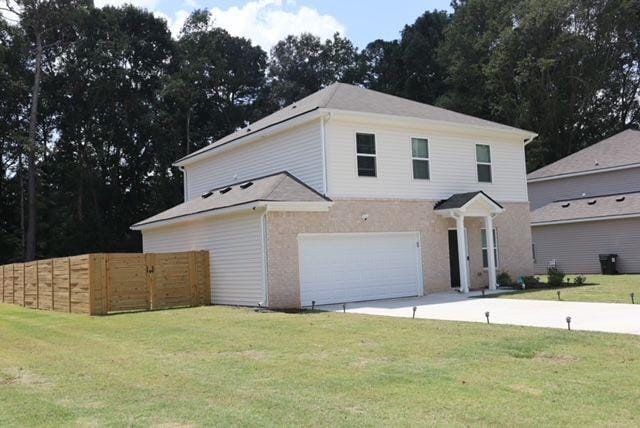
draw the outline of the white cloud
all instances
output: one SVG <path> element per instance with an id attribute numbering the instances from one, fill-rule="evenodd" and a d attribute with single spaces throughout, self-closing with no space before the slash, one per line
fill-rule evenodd
<path id="1" fill-rule="evenodd" d="M 243 7 L 231 7 L 227 9 L 213 8 L 211 10 L 215 25 L 225 28 L 232 35 L 245 37 L 251 39 L 253 43 L 259 45 L 264 49 L 268 50 L 280 40 L 290 34 L 299 34 L 303 32 L 308 32 L 316 35 L 324 39 L 329 38 L 337 31 L 345 35 L 346 28 L 331 15 L 321 13 L 315 9 L 306 6 L 296 7 L 296 2 L 292 0 L 256 0 L 247 2 Z"/>
<path id="2" fill-rule="evenodd" d="M 346 28 L 335 18 L 328 14 L 323 14 L 316 9 L 306 6 L 298 6 L 295 0 L 251 0 L 240 6 L 233 6 L 226 9 L 215 7 L 210 9 L 215 25 L 224 28 L 232 35 L 245 37 L 251 40 L 253 44 L 259 45 L 267 51 L 280 40 L 290 34 L 298 35 L 304 32 L 311 33 L 323 39 L 330 38 L 336 32 L 346 35 Z M 130 4 L 151 10 L 157 16 L 166 20 L 173 36 L 177 37 L 191 10 L 197 8 L 200 3 L 198 0 L 183 0 L 181 9 L 173 12 L 159 11 L 162 0 L 95 0 L 96 7 L 101 7 L 105 5 L 120 6 L 124 4 Z M 201 7 L 207 7 L 204 3 Z"/>

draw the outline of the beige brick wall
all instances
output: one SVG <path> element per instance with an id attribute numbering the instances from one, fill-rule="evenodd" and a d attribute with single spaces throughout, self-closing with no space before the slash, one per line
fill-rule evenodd
<path id="1" fill-rule="evenodd" d="M 267 212 L 267 273 L 269 305 L 275 308 L 295 308 L 300 306 L 297 235 L 303 233 L 342 233 L 419 231 L 421 239 L 424 292 L 428 293 L 450 289 L 448 240 L 448 228 L 455 228 L 455 221 L 434 214 L 432 201 L 340 200 L 335 202 L 329 212 L 319 213 L 293 212 Z M 506 270 L 513 276 L 533 273 L 528 203 L 503 204 L 507 210 L 496 218 L 495 224 L 498 231 L 500 248 L 499 260 L 500 270 Z M 467 218 L 465 221 L 469 240 L 471 281 L 472 287 L 486 286 L 488 281 L 486 273 L 482 268 L 482 260 L 480 230 L 485 221 L 479 218 Z M 361 218 L 365 212 L 369 216 L 366 221 Z"/>

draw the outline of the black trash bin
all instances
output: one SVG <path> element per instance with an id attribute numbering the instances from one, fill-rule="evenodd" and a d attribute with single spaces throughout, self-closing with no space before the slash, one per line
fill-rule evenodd
<path id="1" fill-rule="evenodd" d="M 601 268 L 602 274 L 607 275 L 613 275 L 617 274 L 616 262 L 617 260 L 617 254 L 600 254 L 599 257 Z"/>

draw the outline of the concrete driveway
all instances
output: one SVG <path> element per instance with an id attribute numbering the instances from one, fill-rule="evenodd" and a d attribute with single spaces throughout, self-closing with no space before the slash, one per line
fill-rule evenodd
<path id="1" fill-rule="evenodd" d="M 413 307 L 417 307 L 416 318 L 487 323 L 485 313 L 489 312 L 490 323 L 565 329 L 567 328 L 566 317 L 571 316 L 571 329 L 592 331 L 633 334 L 640 335 L 640 305 L 604 303 L 565 302 L 555 301 L 502 299 L 478 297 L 480 293 L 476 292 L 465 295 L 452 292 L 450 293 L 436 293 L 421 297 L 383 300 L 346 304 L 346 312 L 360 314 L 402 317 L 412 317 Z M 343 312 L 342 304 L 319 306 L 318 309 L 339 312 Z"/>

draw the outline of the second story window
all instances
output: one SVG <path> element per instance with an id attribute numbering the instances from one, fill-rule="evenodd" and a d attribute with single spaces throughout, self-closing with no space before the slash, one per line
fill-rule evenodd
<path id="1" fill-rule="evenodd" d="M 481 182 L 491 183 L 492 181 L 491 157 L 490 146 L 488 145 L 476 144 L 477 173 L 478 181 Z"/>
<path id="2" fill-rule="evenodd" d="M 412 150 L 412 156 L 413 178 L 416 179 L 424 179 L 428 180 L 430 178 L 429 157 L 429 153 L 428 140 L 420 138 L 411 138 Z"/>
<path id="3" fill-rule="evenodd" d="M 369 134 L 357 133 L 356 136 L 357 164 L 357 170 L 358 176 L 365 177 L 377 177 L 376 155 L 375 134 Z"/>

